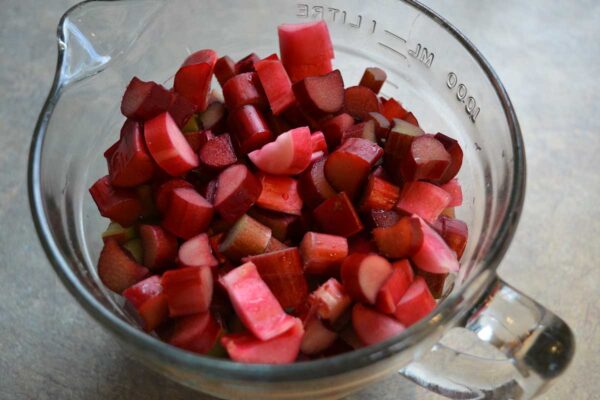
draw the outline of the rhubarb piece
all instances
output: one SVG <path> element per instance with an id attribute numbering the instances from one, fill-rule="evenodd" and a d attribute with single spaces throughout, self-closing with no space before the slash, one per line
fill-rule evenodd
<path id="1" fill-rule="evenodd" d="M 336 195 L 336 193 L 327 180 L 324 173 L 325 158 L 322 158 L 312 163 L 300 176 L 298 182 L 298 191 L 305 204 L 310 208 L 314 208 L 322 203 L 326 200 Z"/>
<path id="2" fill-rule="evenodd" d="M 314 153 L 319 152 L 321 152 L 321 156 L 326 154 L 328 153 L 328 149 L 326 140 L 324 134 L 320 131 L 311 134 L 311 148 L 314 158 Z"/>
<path id="3" fill-rule="evenodd" d="M 219 248 L 221 244 L 225 238 L 225 234 L 226 233 L 223 232 L 216 234 L 209 237 L 209 242 L 213 253 L 217 260 L 219 265 L 226 264 L 227 260 L 223 254 L 219 251 Z"/>
<path id="4" fill-rule="evenodd" d="M 152 178 L 155 168 L 155 164 L 147 150 L 142 133 L 140 124 L 131 120 L 127 120 L 122 130 L 122 135 L 116 147 L 108 160 L 108 167 L 111 184 L 118 187 L 134 187 L 146 182 Z"/>
<path id="5" fill-rule="evenodd" d="M 408 115 L 408 111 L 396 100 L 394 98 L 390 98 L 390 99 L 383 101 L 381 109 L 381 114 L 389 120 L 398 119 L 402 120 Z"/>
<path id="6" fill-rule="evenodd" d="M 370 112 L 367 118 L 368 121 L 373 121 L 375 134 L 378 140 L 387 139 L 389 132 L 391 128 L 391 124 L 389 120 L 385 116 L 378 112 Z"/>
<path id="7" fill-rule="evenodd" d="M 431 312 L 435 308 L 436 304 L 435 300 L 430 292 L 426 283 L 422 277 L 417 276 L 414 281 L 402 297 L 396 306 L 396 309 L 394 313 L 395 318 L 405 326 L 408 327 L 417 322 Z"/>
<path id="8" fill-rule="evenodd" d="M 197 132 L 202 130 L 202 126 L 199 122 L 198 117 L 199 114 L 194 114 L 187 122 L 183 128 L 181 130 L 184 135 L 187 135 L 188 133 Z"/>
<path id="9" fill-rule="evenodd" d="M 299 127 L 279 135 L 274 142 L 268 143 L 261 148 L 248 154 L 251 161 L 262 171 L 270 174 L 279 175 L 293 175 L 301 173 L 309 166 L 312 152 L 312 144 L 310 131 L 308 127 Z"/>
<path id="10" fill-rule="evenodd" d="M 381 313 L 390 314 L 394 313 L 396 309 L 396 305 L 400 300 L 411 284 L 414 278 L 411 265 L 409 261 L 405 259 L 404 260 L 400 260 L 392 264 L 392 273 L 387 279 L 378 291 L 376 302 L 376 307 Z"/>
<path id="11" fill-rule="evenodd" d="M 384 283 L 393 272 L 391 265 L 386 259 L 376 254 L 368 254 L 356 253 L 348 256 L 342 264 L 341 269 L 342 282 L 349 294 L 354 300 L 370 304 L 375 304 L 377 294 Z"/>
<path id="12" fill-rule="evenodd" d="M 165 213 L 169 205 L 171 198 L 172 193 L 174 189 L 181 188 L 193 188 L 193 185 L 185 180 L 181 179 L 172 179 L 167 181 L 160 185 L 156 191 L 155 196 L 155 203 L 156 207 L 160 213 Z"/>
<path id="13" fill-rule="evenodd" d="M 450 195 L 450 201 L 447 207 L 456 207 L 462 205 L 463 199 L 462 189 L 460 184 L 456 178 L 450 180 L 446 183 L 440 186 L 444 190 Z"/>
<path id="14" fill-rule="evenodd" d="M 376 94 L 378 94 L 381 88 L 386 81 L 387 75 L 384 70 L 376 67 L 370 67 L 366 68 L 364 73 L 358 86 L 366 87 Z"/>
<path id="15" fill-rule="evenodd" d="M 330 149 L 333 149 L 340 145 L 343 137 L 344 132 L 354 125 L 354 118 L 350 115 L 346 113 L 342 113 L 338 115 L 324 121 L 321 125 L 321 129 L 326 139 L 328 145 Z"/>
<path id="16" fill-rule="evenodd" d="M 275 252 L 281 250 L 288 249 L 289 247 L 272 236 L 267 245 L 265 249 L 265 253 L 270 253 Z"/>
<path id="17" fill-rule="evenodd" d="M 161 283 L 163 287 L 163 292 L 166 297 L 169 309 L 169 316 L 174 317 L 207 312 L 210 305 L 213 292 L 213 280 L 211 268 L 207 267 L 189 267 L 174 270 L 166 271 L 161 278 Z"/>
<path id="18" fill-rule="evenodd" d="M 228 121 L 230 127 L 238 144 L 240 151 L 245 154 L 260 148 L 271 141 L 273 137 L 271 132 L 264 118 L 258 109 L 250 104 L 231 111 L 230 110 Z"/>
<path id="19" fill-rule="evenodd" d="M 138 263 L 143 265 L 143 253 L 144 253 L 142 245 L 141 239 L 135 238 L 123 244 L 122 247 L 133 257 L 134 261 Z"/>
<path id="20" fill-rule="evenodd" d="M 440 231 L 438 231 L 444 240 L 448 245 L 457 255 L 457 259 L 461 258 L 466 246 L 468 237 L 468 228 L 465 222 L 457 219 L 441 216 L 438 220 L 442 226 Z"/>
<path id="21" fill-rule="evenodd" d="M 210 130 L 206 130 L 204 131 L 196 131 L 185 133 L 184 132 L 184 136 L 190 146 L 194 152 L 198 152 L 208 141 L 214 138 L 214 136 Z"/>
<path id="22" fill-rule="evenodd" d="M 135 191 L 131 189 L 121 188 L 116 188 L 111 185 L 109 176 L 105 176 L 96 181 L 89 191 L 98 208 L 101 215 L 114 221 L 125 227 L 133 225 L 140 217 L 142 213 L 142 205 Z"/>
<path id="23" fill-rule="evenodd" d="M 420 222 L 417 218 L 409 217 L 403 217 L 394 226 L 379 228 L 375 228 L 372 233 L 375 242 L 381 254 L 390 258 L 405 258 L 414 255 L 422 246 L 424 235 Z"/>
<path id="24" fill-rule="evenodd" d="M 305 65 L 318 64 L 330 60 L 335 57 L 332 44 L 327 25 L 324 21 L 320 20 L 319 21 L 299 24 L 283 24 L 278 26 L 278 33 L 280 53 L 282 61 L 286 68 L 291 65 Z"/>
<path id="25" fill-rule="evenodd" d="M 294 83 L 292 87 L 294 94 L 303 111 L 308 114 L 317 118 L 336 113 L 341 109 L 344 104 L 344 83 L 339 69 L 321 76 L 308 77 L 298 82 Z"/>
<path id="26" fill-rule="evenodd" d="M 337 235 L 345 237 L 349 237 L 359 232 L 363 229 L 362 223 L 346 193 L 342 192 L 332 197 L 325 201 L 314 210 L 313 214 L 315 221 L 325 233 Z"/>
<path id="27" fill-rule="evenodd" d="M 293 318 L 293 324 L 288 330 L 268 340 L 260 340 L 247 333 L 226 335 L 221 338 L 221 343 L 225 347 L 230 358 L 235 361 L 243 363 L 254 364 L 287 364 L 292 363 L 297 359 L 304 332 L 301 320 Z"/>
<path id="28" fill-rule="evenodd" d="M 346 292 L 345 288 L 334 278 L 330 278 L 309 296 L 309 303 L 315 307 L 319 318 L 327 320 L 332 324 L 348 309 L 352 302 L 351 298 Z"/>
<path id="29" fill-rule="evenodd" d="M 160 276 L 154 275 L 138 282 L 123 291 L 122 295 L 137 309 L 148 300 L 161 294 L 163 291 Z"/>
<path id="30" fill-rule="evenodd" d="M 128 85 L 121 102 L 121 113 L 128 118 L 140 121 L 144 121 L 154 117 L 159 114 L 167 110 L 171 101 L 171 95 L 167 89 L 160 85 L 152 81 L 146 82 L 142 81 L 135 76 Z"/>
<path id="31" fill-rule="evenodd" d="M 454 218 L 456 217 L 455 212 L 455 208 L 453 207 L 449 207 L 445 209 L 444 209 L 441 214 L 440 216 L 445 216 L 450 218 Z"/>
<path id="32" fill-rule="evenodd" d="M 368 212 L 366 216 L 367 226 L 374 228 L 385 228 L 390 227 L 394 225 L 400 220 L 401 216 L 397 211 L 393 210 L 385 211 L 387 210 L 381 210 L 373 209 Z"/>
<path id="33" fill-rule="evenodd" d="M 329 155 L 325 163 L 324 170 L 326 178 L 335 190 L 346 192 L 350 198 L 354 198 L 367 178 L 372 166 L 380 159 L 383 154 L 383 150 L 376 144 L 368 140 L 356 138 L 350 138 L 343 143 L 338 149 Z"/>
<path id="34" fill-rule="evenodd" d="M 361 86 L 354 86 L 345 89 L 344 96 L 344 111 L 357 119 L 366 120 L 369 116 L 370 112 L 380 112 L 380 103 L 376 94 L 369 88 Z"/>
<path id="35" fill-rule="evenodd" d="M 305 331 L 300 348 L 301 352 L 307 355 L 314 355 L 322 352 L 331 346 L 336 341 L 338 337 L 337 333 L 326 328 L 319 318 L 313 317 L 305 325 Z"/>
<path id="36" fill-rule="evenodd" d="M 209 140 L 201 149 L 199 153 L 200 164 L 212 170 L 221 170 L 237 162 L 237 157 L 229 134 L 223 134 L 221 135 Z"/>
<path id="37" fill-rule="evenodd" d="M 207 354 L 215 345 L 222 332 L 221 324 L 208 312 L 201 313 L 180 318 L 176 321 L 174 330 L 168 341 L 169 344 L 199 354 Z"/>
<path id="38" fill-rule="evenodd" d="M 214 133 L 221 133 L 226 130 L 226 110 L 225 105 L 221 102 L 212 102 L 207 108 L 207 109 L 198 115 L 198 119 L 202 126 L 206 130 L 210 130 Z"/>
<path id="39" fill-rule="evenodd" d="M 405 158 L 406 158 L 412 143 L 415 138 L 424 134 L 424 133 L 420 128 L 401 120 L 395 118 L 393 127 L 389 133 L 384 148 L 384 166 L 389 175 L 396 181 L 401 181 L 403 177 L 401 169 L 401 165 Z"/>
<path id="40" fill-rule="evenodd" d="M 417 181 L 415 182 L 408 182 L 403 186 L 397 206 L 398 209 L 408 214 L 416 214 L 428 222 L 433 223 L 445 208 L 449 206 L 451 199 L 450 194 L 442 188 L 427 182 Z"/>
<path id="41" fill-rule="evenodd" d="M 133 239 L 137 236 L 136 229 L 132 227 L 125 228 L 117 222 L 111 221 L 106 229 L 102 234 L 103 243 L 109 239 L 113 239 L 117 241 L 117 243 L 122 244 L 128 241 Z"/>
<path id="42" fill-rule="evenodd" d="M 115 239 L 108 239 L 104 245 L 99 257 L 98 266 L 98 275 L 100 279 L 106 287 L 116 293 L 120 294 L 126 289 L 144 279 L 148 274 L 149 270 L 134 261 L 130 254 L 119 245 Z"/>
<path id="43" fill-rule="evenodd" d="M 215 64 L 217 60 L 217 54 L 212 50 L 208 49 L 198 51 L 190 55 L 184 62 L 177 72 L 174 79 L 174 88 L 175 92 L 180 94 L 196 105 L 199 111 L 205 110 L 207 105 L 207 97 L 210 89 L 210 85 Z"/>
<path id="44" fill-rule="evenodd" d="M 254 65 L 262 86 L 267 97 L 271 110 L 274 115 L 279 115 L 287 108 L 295 102 L 295 97 L 292 89 L 292 85 L 289 77 L 282 63 L 278 60 L 263 60 L 258 62 Z"/>
<path id="45" fill-rule="evenodd" d="M 235 64 L 235 68 L 236 74 L 240 74 L 250 72 L 255 72 L 255 64 L 261 60 L 255 53 L 251 53 L 240 60 Z"/>
<path id="46" fill-rule="evenodd" d="M 294 326 L 296 319 L 286 314 L 277 300 L 266 284 L 261 278 L 255 265 L 251 262 L 247 262 L 218 279 L 227 292 L 238 316 L 253 335 L 263 341 L 271 339 L 285 332 Z"/>
<path id="47" fill-rule="evenodd" d="M 265 94 L 259 80 L 258 76 L 256 72 L 248 72 L 234 76 L 227 81 L 223 87 L 223 94 L 225 99 L 225 103 L 230 110 L 236 109 L 246 105 L 252 105 L 262 109 L 266 106 L 266 101 Z"/>
<path id="48" fill-rule="evenodd" d="M 364 345 L 371 345 L 379 343 L 389 339 L 401 333 L 405 330 L 405 326 L 394 319 L 360 304 L 356 304 L 353 308 L 352 315 L 352 325 L 358 337 Z"/>
<path id="49" fill-rule="evenodd" d="M 400 189 L 396 186 L 384 180 L 373 175 L 371 175 L 368 180 L 360 205 L 360 211 L 383 210 L 387 211 L 392 210 L 398 201 L 400 194 Z"/>
<path id="50" fill-rule="evenodd" d="M 261 208 L 293 215 L 301 215 L 302 201 L 298 193 L 297 185 L 297 181 L 292 178 L 283 176 L 267 175 L 260 175 L 260 181 L 262 186 L 262 190 L 255 204 Z"/>
<path id="51" fill-rule="evenodd" d="M 214 74 L 222 88 L 228 80 L 236 75 L 235 67 L 235 63 L 229 56 L 225 56 L 218 59 L 214 67 Z"/>
<path id="52" fill-rule="evenodd" d="M 241 217 L 247 210 L 249 210 L 259 197 L 262 190 L 262 186 L 259 180 L 250 172 L 246 166 L 240 164 L 236 164 L 229 167 L 219 174 L 214 204 L 217 211 L 225 221 L 234 221 Z"/>
<path id="53" fill-rule="evenodd" d="M 231 229 L 219 247 L 219 251 L 232 261 L 238 261 L 247 256 L 261 254 L 264 252 L 272 236 L 271 230 L 247 215 L 242 215 Z"/>
<path id="54" fill-rule="evenodd" d="M 215 267 L 219 264 L 216 258 L 213 256 L 208 236 L 205 232 L 189 239 L 180 246 L 178 252 L 178 258 L 179 264 L 183 267 Z"/>
<path id="55" fill-rule="evenodd" d="M 155 270 L 167 267 L 173 264 L 177 255 L 178 244 L 176 237 L 167 232 L 158 226 L 148 225 L 141 225 L 139 229 L 143 248 L 143 255 L 144 265 L 151 270 Z"/>
<path id="56" fill-rule="evenodd" d="M 272 133 L 276 136 L 278 136 L 283 133 L 293 129 L 293 127 L 286 119 L 283 115 L 276 116 L 270 113 L 265 116 L 268 122 L 268 125 Z"/>
<path id="57" fill-rule="evenodd" d="M 297 235 L 300 228 L 300 222 L 298 216 L 286 214 L 278 213 L 258 208 L 253 208 L 248 211 L 248 215 L 255 219 L 255 220 L 268 227 L 272 230 L 272 237 L 284 242 L 289 239 L 294 239 Z"/>
<path id="58" fill-rule="evenodd" d="M 444 172 L 440 179 L 439 178 L 439 183 L 444 183 L 449 181 L 457 175 L 462 165 L 463 157 L 463 152 L 461 147 L 458 141 L 445 135 L 441 133 L 437 133 L 434 137 L 440 142 L 441 142 L 447 152 L 450 154 L 451 158 L 450 164 Z"/>
<path id="59" fill-rule="evenodd" d="M 423 239 L 421 245 L 418 249 L 410 258 L 419 269 L 429 272 L 442 274 L 450 272 L 458 272 L 459 266 L 456 253 L 449 247 L 441 236 L 423 220 L 420 218 L 418 219 L 423 235 Z"/>
<path id="60" fill-rule="evenodd" d="M 179 176 L 199 165 L 198 158 L 173 120 L 168 113 L 163 113 L 144 123 L 144 132 L 146 144 L 152 157 L 157 164 L 171 176 Z"/>
<path id="61" fill-rule="evenodd" d="M 418 127 L 420 126 L 418 121 L 412 112 L 409 112 L 403 119 L 403 120 L 412 124 Z"/>
<path id="62" fill-rule="evenodd" d="M 377 143 L 377 138 L 375 134 L 375 123 L 372 121 L 365 121 L 354 125 L 347 129 L 343 134 L 342 142 L 350 138 L 358 138 L 365 139 L 373 143 Z"/>
<path id="63" fill-rule="evenodd" d="M 326 74 L 332 72 L 333 68 L 332 65 L 331 60 L 327 59 L 315 64 L 297 64 L 287 65 L 286 69 L 292 82 L 294 83 L 306 78 L 309 77 L 321 76 Z"/>
<path id="64" fill-rule="evenodd" d="M 400 171 L 405 181 L 428 180 L 436 181 L 441 178 L 450 164 L 451 160 L 451 156 L 445 149 L 441 142 L 434 138 L 433 135 L 423 135 L 415 138 L 412 142 L 400 165 Z"/>
<path id="65" fill-rule="evenodd" d="M 308 294 L 308 286 L 303 271 L 301 258 L 297 247 L 292 247 L 281 250 L 244 258 L 243 262 L 252 262 L 255 266 L 260 276 L 269 288 L 283 309 L 300 307 L 306 301 Z"/>
<path id="66" fill-rule="evenodd" d="M 152 219 L 158 217 L 158 212 L 154 203 L 154 199 L 152 186 L 149 184 L 143 184 L 135 188 L 138 197 L 142 206 L 142 210 L 141 215 L 142 219 Z"/>
<path id="67" fill-rule="evenodd" d="M 418 269 L 416 274 L 424 279 L 434 299 L 438 299 L 442 297 L 446 280 L 449 274 L 447 273 L 440 274 L 436 274 L 421 270 Z"/>
<path id="68" fill-rule="evenodd" d="M 183 130 L 187 126 L 187 122 L 195 120 L 194 115 L 198 107 L 191 101 L 182 95 L 176 93 L 172 96 L 172 100 L 169 107 L 167 111 L 171 116 L 175 122 L 178 127 Z"/>
<path id="69" fill-rule="evenodd" d="M 369 235 L 364 232 L 351 238 L 348 242 L 349 254 L 362 253 L 364 254 L 375 253 L 377 252 L 377 248 L 369 236 Z"/>
<path id="70" fill-rule="evenodd" d="M 149 299 L 139 307 L 138 312 L 143 322 L 142 326 L 146 332 L 150 332 L 154 330 L 168 318 L 168 306 L 165 295 L 161 294 Z"/>
<path id="71" fill-rule="evenodd" d="M 304 269 L 307 273 L 323 275 L 332 275 L 338 271 L 341 264 L 348 254 L 348 243 L 345 237 L 312 232 L 307 232 L 304 236 L 300 244 L 300 253 L 304 262 Z"/>
<path id="72" fill-rule="evenodd" d="M 193 189 L 185 188 L 177 188 L 172 191 L 170 202 L 162 222 L 163 227 L 178 237 L 188 239 L 201 233 L 206 231 L 212 219 L 214 211 L 212 205 L 197 192 Z"/>

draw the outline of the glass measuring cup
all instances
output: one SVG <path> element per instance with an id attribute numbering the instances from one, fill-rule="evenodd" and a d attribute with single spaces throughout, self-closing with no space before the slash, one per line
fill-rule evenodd
<path id="1" fill-rule="evenodd" d="M 54 84 L 38 123 L 31 148 L 29 176 L 30 199 L 36 227 L 49 258 L 67 288 L 99 323 L 117 336 L 125 348 L 150 367 L 186 385 L 219 397 L 234 399 L 305 398 L 339 398 L 399 370 L 412 381 L 449 397 L 528 398 L 543 391 L 568 365 L 575 347 L 570 329 L 551 312 L 498 279 L 495 271 L 516 229 L 524 194 L 525 162 L 518 124 L 509 100 L 496 75 L 474 47 L 447 22 L 416 2 L 393 0 L 364 1 L 346 0 L 306 3 L 283 0 L 267 1 L 124 0 L 82 3 L 69 11 L 59 25 L 59 59 Z M 468 223 L 471 238 L 453 287 L 436 311 L 395 339 L 333 358 L 281 366 L 245 365 L 199 356 L 179 350 L 139 331 L 135 318 L 124 309 L 121 300 L 102 287 L 94 270 L 101 244 L 99 233 L 105 228 L 86 190 L 106 170 L 102 153 L 113 141 L 124 118 L 119 114 L 120 95 L 132 76 L 165 82 L 190 51 L 206 47 L 240 58 L 252 50 L 264 56 L 277 50 L 276 26 L 281 23 L 305 21 L 323 17 L 329 25 L 336 52 L 335 66 L 342 70 L 347 84 L 357 81 L 366 66 L 381 66 L 390 75 L 382 93 L 401 99 L 417 116 L 427 131 L 441 131 L 459 139 L 465 151 L 465 163 L 459 177 L 463 185 L 465 202 L 457 215 Z M 437 344 L 444 333 L 455 327 L 465 327 L 506 354 L 504 361 L 475 358 Z"/>

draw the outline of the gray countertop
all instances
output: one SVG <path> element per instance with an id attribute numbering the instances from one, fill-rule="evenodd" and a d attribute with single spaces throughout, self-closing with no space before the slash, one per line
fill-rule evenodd
<path id="1" fill-rule="evenodd" d="M 600 269 L 597 264 L 600 259 L 600 119 L 596 113 L 600 102 L 600 2 L 591 1 L 439 1 L 428 0 L 427 4 L 447 18 L 474 42 L 494 67 L 507 88 L 518 114 L 526 145 L 528 168 L 527 198 L 518 233 L 499 270 L 502 277 L 563 317 L 577 334 L 577 353 L 570 369 L 542 398 L 549 399 L 600 399 L 599 361 L 600 355 Z M 56 57 L 55 28 L 60 16 L 75 1 L 61 0 L 9 0 L 0 2 L 0 253 L 0 266 L 0 399 L 207 399 L 154 373 L 124 355 L 113 338 L 91 319 L 67 292 L 57 278 L 38 243 L 29 212 L 26 191 L 26 162 L 29 143 L 36 119 L 51 83 Z M 401 389 L 401 378 L 393 377 L 352 397 L 356 399 L 439 398 L 418 388 Z"/>

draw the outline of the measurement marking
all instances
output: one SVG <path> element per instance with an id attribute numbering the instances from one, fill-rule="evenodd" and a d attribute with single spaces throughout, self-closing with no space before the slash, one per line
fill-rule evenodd
<path id="1" fill-rule="evenodd" d="M 391 80 L 386 80 L 385 83 L 389 84 L 394 87 L 394 88 L 399 89 L 399 86 L 393 82 L 389 81 Z"/>
<path id="2" fill-rule="evenodd" d="M 385 44 L 381 42 L 377 42 L 379 45 L 395 53 L 400 56 L 406 60 L 407 58 L 407 56 L 392 47 Z"/>
<path id="3" fill-rule="evenodd" d="M 386 29 L 384 32 L 404 42 L 405 44 L 407 41 L 407 40 L 400 36 Z"/>

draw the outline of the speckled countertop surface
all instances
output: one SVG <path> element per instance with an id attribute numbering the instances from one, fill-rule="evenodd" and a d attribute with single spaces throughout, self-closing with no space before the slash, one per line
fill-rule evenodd
<path id="1" fill-rule="evenodd" d="M 600 3 L 596 1 L 512 1 L 427 0 L 428 4 L 465 33 L 485 55 L 502 79 L 517 111 L 525 139 L 528 162 L 528 183 L 526 202 L 517 235 L 499 270 L 502 277 L 563 317 L 576 333 L 578 349 L 572 366 L 543 399 L 600 399 L 600 380 L 598 374 L 600 351 L 600 205 L 600 119 L 597 114 L 600 101 Z M 0 399 L 146 399 L 207 399 L 157 375 L 123 355 L 113 338 L 93 321 L 66 291 L 51 268 L 37 240 L 29 212 L 26 191 L 26 162 L 29 143 L 36 119 L 51 83 L 56 58 L 54 30 L 61 15 L 75 0 L 5 0 L 0 2 L 0 309 Z M 393 377 L 350 398 L 355 399 L 433 399 L 438 397 L 415 387 L 401 388 L 401 378 Z"/>

